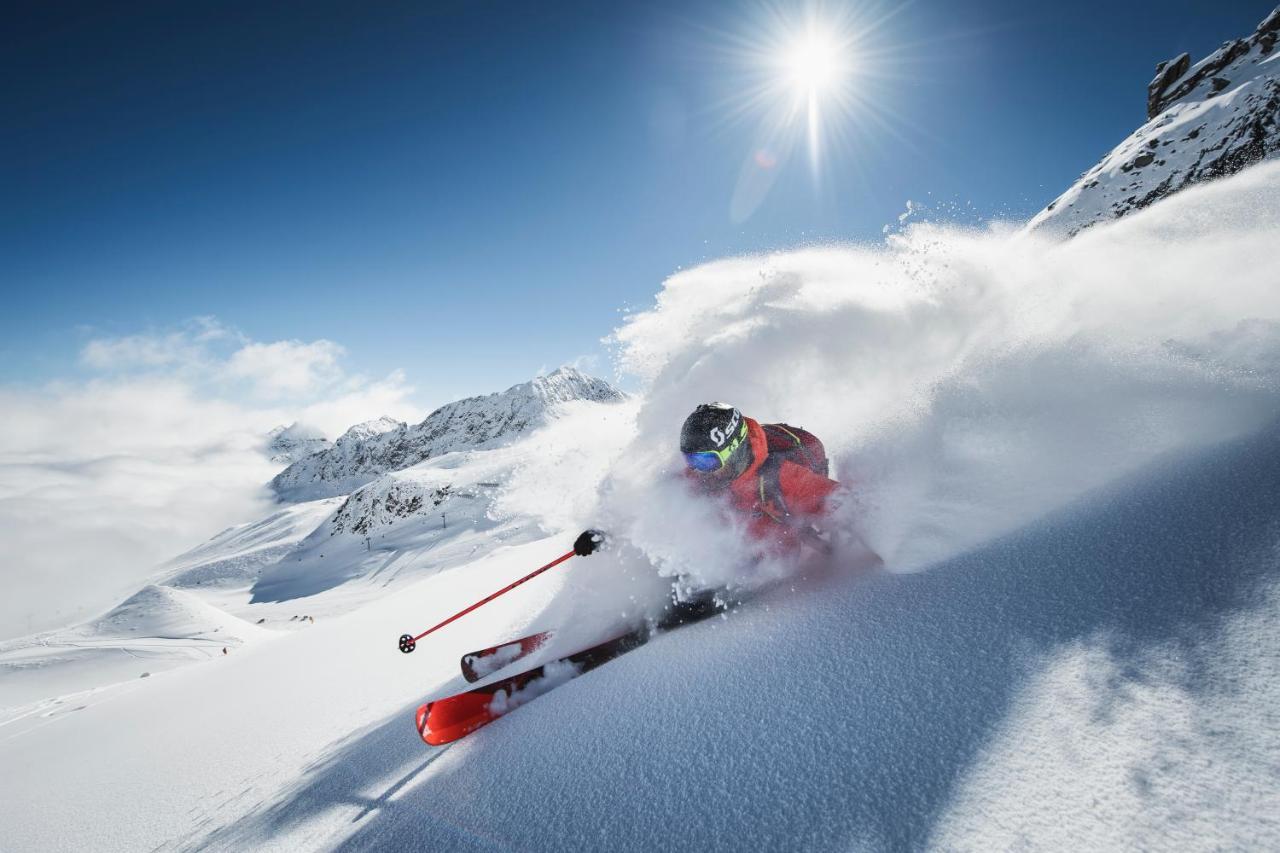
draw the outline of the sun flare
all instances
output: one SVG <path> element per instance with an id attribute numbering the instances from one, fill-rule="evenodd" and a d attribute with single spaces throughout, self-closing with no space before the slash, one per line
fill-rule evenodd
<path id="1" fill-rule="evenodd" d="M 803 0 L 782 5 L 781 0 L 758 0 L 759 5 L 737 31 L 724 33 L 723 51 L 734 77 L 726 76 L 726 93 L 721 113 L 727 122 L 752 124 L 751 137 L 730 205 L 730 215 L 734 222 L 744 221 L 757 210 L 789 162 L 805 153 L 815 186 L 821 185 L 828 162 L 838 161 L 846 168 L 857 144 L 879 144 L 882 131 L 897 135 L 889 120 L 893 114 L 893 98 L 887 84 L 895 77 L 894 65 L 903 50 L 886 25 L 901 6 L 889 7 L 876 0 Z"/>
<path id="2" fill-rule="evenodd" d="M 831 24 L 811 19 L 805 28 L 780 41 L 781 47 L 772 62 L 778 74 L 775 84 L 786 102 L 784 123 L 798 127 L 803 126 L 812 167 L 816 170 L 821 156 L 824 122 L 840 118 L 850 101 L 848 88 L 852 42 Z"/>
<path id="3" fill-rule="evenodd" d="M 784 52 L 781 65 L 786 79 L 799 94 L 808 95 L 820 94 L 839 84 L 846 73 L 846 60 L 836 40 L 826 33 L 814 32 L 795 42 Z"/>

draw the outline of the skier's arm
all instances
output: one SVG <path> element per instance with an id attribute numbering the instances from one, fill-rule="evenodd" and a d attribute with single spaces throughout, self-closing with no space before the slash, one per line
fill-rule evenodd
<path id="1" fill-rule="evenodd" d="M 833 544 L 840 540 L 847 543 L 840 548 L 847 550 L 852 547 L 850 537 L 857 543 L 857 547 L 865 551 L 872 564 L 883 565 L 884 561 L 856 530 L 849 516 L 856 504 L 854 488 L 847 484 L 835 481 L 800 467 L 795 488 L 798 499 L 793 505 L 793 512 L 800 512 L 813 538 L 806 534 L 803 538 L 812 546 L 828 554 L 832 553 Z"/>
<path id="2" fill-rule="evenodd" d="M 828 499 L 836 492 L 844 488 L 840 483 L 818 474 L 803 466 L 793 463 L 784 463 L 779 472 L 779 484 L 789 512 L 811 521 L 822 518 L 828 510 Z"/>
<path id="3" fill-rule="evenodd" d="M 842 525 L 833 517 L 833 513 L 843 514 L 838 508 L 841 503 L 852 500 L 854 491 L 850 486 L 827 478 L 798 465 L 784 465 L 780 475 L 791 513 L 801 521 L 800 538 L 812 547 L 827 554 L 832 553 L 832 543 L 842 536 L 839 529 Z M 861 537 L 856 536 L 861 548 L 865 550 L 875 563 L 882 564 L 883 560 Z"/>

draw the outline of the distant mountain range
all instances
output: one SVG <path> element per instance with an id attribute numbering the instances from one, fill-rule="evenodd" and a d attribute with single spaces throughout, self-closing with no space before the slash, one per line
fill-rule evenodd
<path id="1" fill-rule="evenodd" d="M 553 372 L 497 393 L 463 399 L 438 408 L 419 424 L 411 425 L 386 417 L 356 425 L 331 444 L 316 442 L 314 437 L 291 444 L 293 451 L 302 454 L 271 481 L 271 488 L 282 501 L 299 501 L 348 494 L 386 473 L 407 468 L 425 460 L 451 451 L 481 449 L 498 446 L 546 422 L 550 410 L 558 404 L 581 400 L 601 402 L 621 401 L 626 396 L 606 381 L 589 376 L 571 367 L 562 367 Z"/>
<path id="2" fill-rule="evenodd" d="M 1253 163 L 1276 156 L 1280 148 L 1280 51 L 1275 50 L 1280 31 L 1280 7 L 1276 8 L 1247 37 L 1226 42 L 1214 53 L 1194 64 L 1186 53 L 1158 64 L 1155 77 L 1148 86 L 1147 121 L 1029 222 L 1028 229 L 1074 234 L 1090 226 L 1141 209 L 1192 184 L 1237 172 Z"/>

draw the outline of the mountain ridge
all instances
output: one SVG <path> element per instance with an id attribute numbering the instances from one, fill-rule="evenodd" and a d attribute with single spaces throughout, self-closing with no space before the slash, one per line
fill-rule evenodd
<path id="1" fill-rule="evenodd" d="M 580 400 L 610 403 L 626 399 L 624 394 L 606 381 L 585 374 L 572 367 L 564 367 L 496 393 L 466 398 L 439 407 L 415 426 L 385 417 L 354 426 L 327 448 L 294 462 L 271 481 L 271 488 L 280 500 L 289 502 L 348 494 L 389 472 L 401 470 L 446 452 L 494 447 L 545 422 L 550 409 L 559 404 Z"/>
<path id="2" fill-rule="evenodd" d="M 1158 64 L 1154 79 L 1148 84 L 1147 121 L 1029 221 L 1027 230 L 1073 235 L 1095 224 L 1131 214 L 1191 185 L 1232 174 L 1280 153 L 1280 53 L 1274 49 L 1280 34 L 1280 10 L 1278 6 L 1245 38 L 1231 40 L 1194 65 L 1186 52 Z"/>

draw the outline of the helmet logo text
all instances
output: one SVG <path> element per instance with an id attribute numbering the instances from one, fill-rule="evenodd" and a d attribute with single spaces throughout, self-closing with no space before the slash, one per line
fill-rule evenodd
<path id="1" fill-rule="evenodd" d="M 740 412 L 735 408 L 731 419 L 727 426 L 723 429 L 718 427 L 711 429 L 709 435 L 717 448 L 721 448 L 730 437 L 733 436 L 740 422 L 741 418 Z"/>

